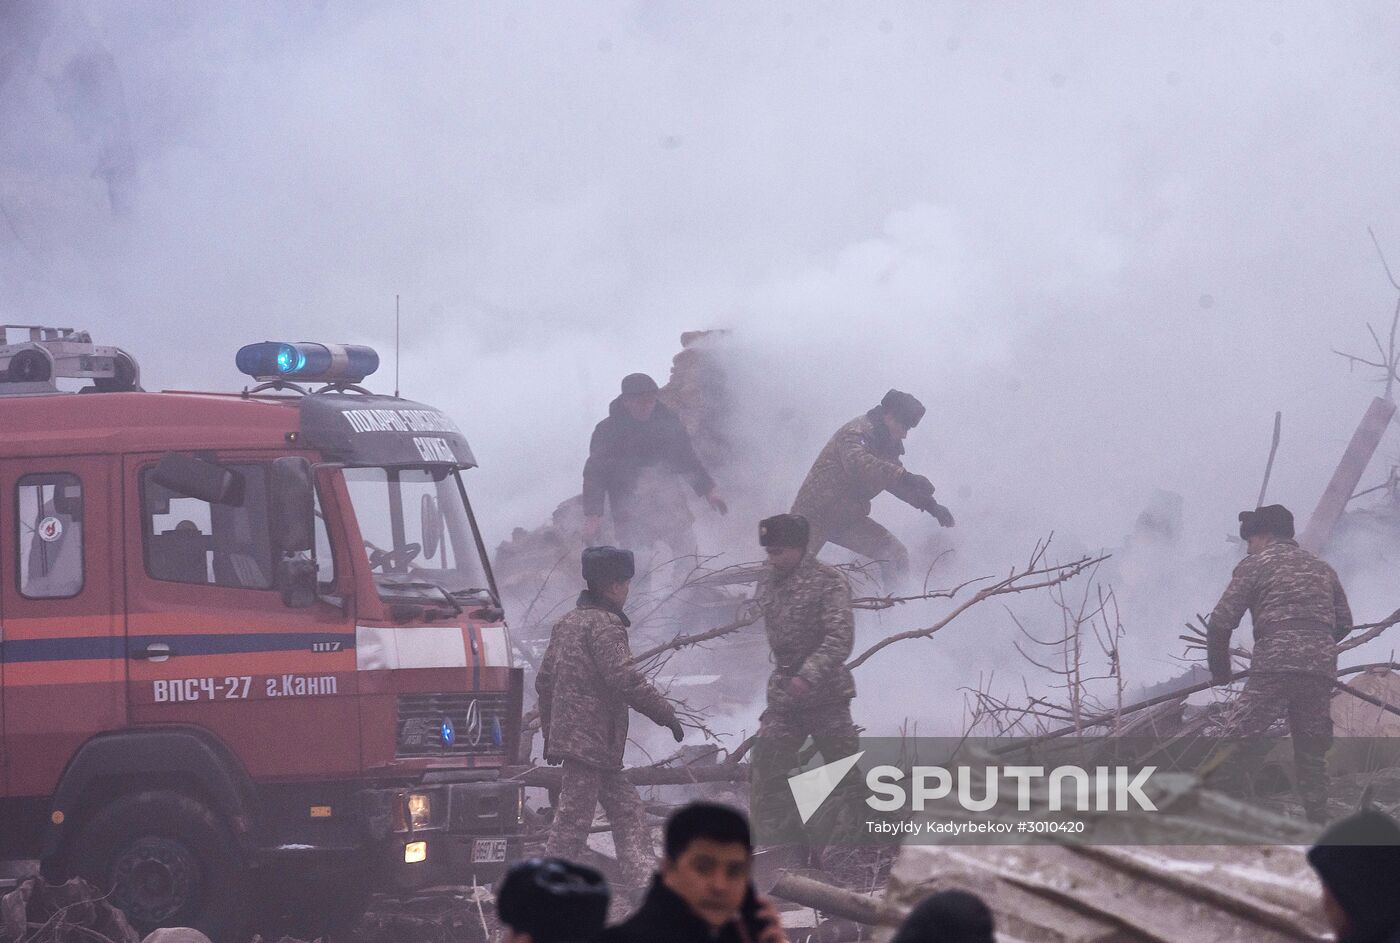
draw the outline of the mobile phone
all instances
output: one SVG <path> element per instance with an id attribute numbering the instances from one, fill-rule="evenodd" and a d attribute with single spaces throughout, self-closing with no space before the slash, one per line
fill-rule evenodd
<path id="1" fill-rule="evenodd" d="M 756 940 L 767 928 L 768 924 L 759 917 L 759 901 L 754 883 L 750 881 L 746 888 L 745 896 L 740 906 L 739 912 L 740 918 L 750 938 Z"/>

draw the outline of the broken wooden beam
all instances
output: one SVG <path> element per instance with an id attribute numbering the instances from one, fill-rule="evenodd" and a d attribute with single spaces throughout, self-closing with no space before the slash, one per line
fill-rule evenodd
<path id="1" fill-rule="evenodd" d="M 1396 403 L 1377 396 L 1372 401 L 1356 430 L 1308 522 L 1298 539 L 1299 546 L 1318 554 L 1326 545 L 1348 502 L 1354 493 L 1382 438 L 1396 410 Z"/>
<path id="2" fill-rule="evenodd" d="M 643 767 L 627 769 L 624 773 L 627 779 L 635 785 L 682 785 L 700 783 L 735 782 L 746 782 L 749 778 L 749 766 L 745 763 L 729 763 L 683 767 Z M 556 788 L 560 785 L 562 771 L 560 767 L 538 766 L 508 767 L 503 770 L 503 778 L 528 786 Z"/>
<path id="3" fill-rule="evenodd" d="M 840 917 L 867 925 L 898 927 L 908 913 L 904 910 L 872 896 L 841 888 L 807 877 L 786 872 L 779 876 L 770 893 L 772 897 L 813 908 L 823 913 Z"/>

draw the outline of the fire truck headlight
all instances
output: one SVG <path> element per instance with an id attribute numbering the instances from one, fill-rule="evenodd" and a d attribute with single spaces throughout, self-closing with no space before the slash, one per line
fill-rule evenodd
<path id="1" fill-rule="evenodd" d="M 407 842 L 404 847 L 404 862 L 410 864 L 424 862 L 427 856 L 427 843 L 424 841 Z"/>
<path id="2" fill-rule="evenodd" d="M 411 826 L 415 830 L 429 827 L 431 823 L 431 799 L 428 794 L 412 793 L 407 796 L 406 802 Z"/>

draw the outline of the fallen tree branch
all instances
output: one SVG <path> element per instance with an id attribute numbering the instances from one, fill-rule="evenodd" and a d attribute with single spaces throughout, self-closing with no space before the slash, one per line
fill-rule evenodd
<path id="1" fill-rule="evenodd" d="M 1358 699 L 1378 707 L 1392 714 L 1400 716 L 1400 708 L 1392 705 L 1382 699 L 1361 691 L 1353 686 L 1337 681 L 1334 687 Z"/>
<path id="2" fill-rule="evenodd" d="M 665 652 L 673 651 L 722 637 L 754 624 L 761 617 L 756 607 L 746 603 L 741 609 L 739 618 L 727 624 L 701 632 L 677 636 L 670 641 L 653 647 L 633 656 L 628 664 L 638 664 L 648 661 Z"/>
<path id="3" fill-rule="evenodd" d="M 1117 717 L 1188 696 L 1215 687 L 1226 685 L 1250 676 L 1249 669 L 1232 673 L 1228 679 L 1217 681 L 1213 679 L 1150 698 L 1124 707 L 1120 710 L 1103 713 L 1084 718 L 1079 727 L 1069 726 L 1027 739 L 1024 743 L 996 749 L 994 753 L 1013 752 L 1031 743 L 1064 737 L 1086 727 L 1096 726 L 1111 721 Z M 1339 669 L 1338 676 L 1346 676 L 1377 668 L 1400 670 L 1400 663 L 1390 662 L 1379 662 Z M 1350 691 L 1350 687 L 1336 681 L 1338 687 Z M 1353 692 L 1363 699 L 1370 699 L 1369 695 Z"/>
<path id="4" fill-rule="evenodd" d="M 853 609 L 879 611 L 910 602 L 939 599 L 951 599 L 968 586 L 994 578 L 990 576 L 982 576 L 965 581 L 950 589 L 928 591 L 920 594 L 904 596 L 866 596 L 853 598 L 851 604 Z"/>
<path id="5" fill-rule="evenodd" d="M 1377 637 L 1384 631 L 1400 622 L 1400 610 L 1397 610 L 1387 618 L 1378 622 L 1354 626 L 1349 636 L 1337 645 L 1337 650 L 1341 652 L 1355 648 Z M 1362 631 L 1362 635 L 1354 635 L 1357 631 Z"/>
<path id="6" fill-rule="evenodd" d="M 925 628 L 906 631 L 887 636 L 874 644 L 848 663 L 848 668 L 854 670 L 885 648 L 899 641 L 929 637 L 948 625 L 969 609 L 995 596 L 1020 593 L 1055 586 L 1070 579 L 1108 559 L 1108 554 L 1096 557 L 1084 556 L 1065 564 L 1043 565 L 1043 558 L 1051 543 L 1048 539 L 1036 546 L 1027 565 L 995 583 L 981 589 L 938 622 Z"/>

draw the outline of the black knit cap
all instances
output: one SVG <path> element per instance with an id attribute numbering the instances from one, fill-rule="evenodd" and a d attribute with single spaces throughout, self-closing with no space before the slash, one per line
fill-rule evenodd
<path id="1" fill-rule="evenodd" d="M 593 939 L 603 928 L 609 901 L 609 887 L 602 874 L 592 868 L 555 858 L 532 858 L 517 864 L 508 871 L 500 886 L 497 896 L 497 913 L 502 923 L 519 933 L 527 933 L 535 943 L 571 943 Z"/>
<path id="2" fill-rule="evenodd" d="M 1293 539 L 1295 532 L 1293 515 L 1285 506 L 1275 504 L 1258 508 L 1252 511 L 1241 511 L 1238 516 L 1240 524 L 1239 532 L 1241 540 L 1247 540 L 1254 536 L 1262 534 L 1272 534 L 1283 539 Z"/>
<path id="3" fill-rule="evenodd" d="M 992 912 L 978 896 L 969 892 L 955 889 L 935 893 L 919 902 L 911 911 L 890 943 L 994 943 L 994 920 Z"/>
<path id="4" fill-rule="evenodd" d="M 634 556 L 632 551 L 609 546 L 597 546 L 584 549 L 582 556 L 582 575 L 585 583 L 605 585 L 632 579 L 635 574 Z"/>
<path id="5" fill-rule="evenodd" d="M 623 378 L 621 385 L 621 391 L 623 395 L 639 395 L 658 392 L 659 388 L 653 377 L 643 373 L 633 373 Z"/>
<path id="6" fill-rule="evenodd" d="M 759 525 L 759 541 L 762 547 L 784 547 L 807 548 L 810 536 L 810 526 L 808 520 L 803 515 L 789 514 L 780 514 L 762 520 Z"/>
<path id="7" fill-rule="evenodd" d="M 1400 877 L 1400 825 L 1383 813 L 1369 809 L 1338 821 L 1326 830 L 1307 854 L 1308 860 L 1326 887 L 1350 920 L 1353 930 L 1348 939 L 1369 939 L 1400 928 L 1400 893 L 1396 890 Z"/>
<path id="8" fill-rule="evenodd" d="M 916 427 L 926 412 L 924 405 L 912 395 L 896 389 L 890 389 L 881 400 L 880 407 L 887 413 L 907 428 L 911 429 Z"/>

